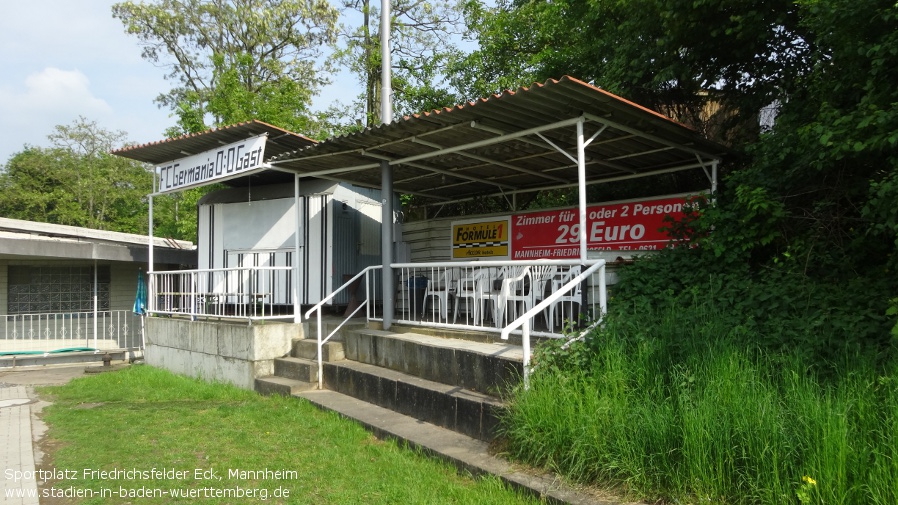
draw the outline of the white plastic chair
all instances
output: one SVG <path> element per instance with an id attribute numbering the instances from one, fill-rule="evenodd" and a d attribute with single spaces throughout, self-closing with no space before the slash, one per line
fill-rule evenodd
<path id="1" fill-rule="evenodd" d="M 544 298 L 547 284 L 555 274 L 556 268 L 550 265 L 533 265 L 525 267 L 507 267 L 503 274 L 505 278 L 500 289 L 495 292 L 491 293 L 490 300 L 494 302 L 494 317 L 497 322 L 507 323 L 522 314 L 527 312 L 535 305 Z M 510 303 L 514 314 L 506 319 L 505 315 Z M 520 305 L 521 313 L 517 312 Z"/>
<path id="2" fill-rule="evenodd" d="M 505 316 L 508 303 L 514 303 L 516 308 L 519 302 L 525 302 L 532 299 L 531 291 L 533 286 L 530 280 L 530 266 L 506 266 L 500 271 L 501 283 L 498 290 L 491 290 L 483 298 L 492 303 L 493 322 L 498 326 L 505 323 Z"/>
<path id="3" fill-rule="evenodd" d="M 544 299 L 547 286 L 556 274 L 556 267 L 549 265 L 536 265 L 531 267 L 531 282 L 532 286 L 531 293 L 531 298 L 525 302 L 525 312 L 529 310 L 538 303 Z M 548 317 L 545 311 L 543 313 L 544 317 Z M 547 326 L 549 326 L 548 319 L 547 320 Z"/>
<path id="4" fill-rule="evenodd" d="M 473 305 L 473 324 L 476 326 L 482 317 L 483 295 L 489 291 L 490 278 L 488 269 L 477 269 L 458 279 L 456 285 L 454 311 L 453 324 L 457 322 L 459 303 L 463 298 L 465 302 L 466 312 L 469 312 L 469 300 L 472 307 Z"/>
<path id="5" fill-rule="evenodd" d="M 554 331 L 555 313 L 557 306 L 561 304 L 561 308 L 557 315 L 563 317 L 566 308 L 568 312 L 568 320 L 574 320 L 574 314 L 573 305 L 577 304 L 578 306 L 582 304 L 582 292 L 581 283 L 579 283 L 547 307 L 546 320 L 550 332 Z M 553 293 L 558 291 L 573 278 L 580 274 L 581 270 L 580 266 L 572 266 L 567 272 L 559 277 L 552 280 L 552 291 Z"/>
<path id="6" fill-rule="evenodd" d="M 429 281 L 424 295 L 424 299 L 425 307 L 428 300 L 432 297 L 436 298 L 440 303 L 439 307 L 440 315 L 443 320 L 448 320 L 448 309 L 449 297 L 453 289 L 453 272 L 451 268 L 444 268 L 435 280 Z"/>

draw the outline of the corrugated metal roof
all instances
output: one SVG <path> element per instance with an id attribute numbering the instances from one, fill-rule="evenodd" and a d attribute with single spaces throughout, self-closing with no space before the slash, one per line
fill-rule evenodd
<path id="1" fill-rule="evenodd" d="M 399 192 L 418 195 L 434 202 L 459 200 L 476 196 L 506 194 L 573 185 L 577 183 L 577 164 L 561 150 L 577 158 L 576 120 L 583 117 L 586 140 L 602 130 L 585 149 L 587 183 L 692 168 L 718 160 L 727 152 L 723 146 L 707 140 L 693 130 L 666 117 L 574 78 L 563 78 L 456 106 L 404 118 L 357 133 L 338 137 L 271 159 L 272 164 L 306 175 L 331 177 L 365 186 L 379 187 L 380 181 L 379 160 L 388 159 L 393 167 L 394 189 Z"/>
<path id="2" fill-rule="evenodd" d="M 393 122 L 317 143 L 310 142 L 278 153 L 266 148 L 267 160 L 279 169 L 307 176 L 327 178 L 378 188 L 381 181 L 380 160 L 387 160 L 393 167 L 394 191 L 417 195 L 435 203 L 478 197 L 577 185 L 577 121 L 583 121 L 585 140 L 594 137 L 585 149 L 587 184 L 711 165 L 726 153 L 725 147 L 707 140 L 693 130 L 670 119 L 577 79 L 565 77 L 460 105 L 406 117 Z M 156 164 L 173 159 L 167 156 L 181 152 L 180 138 L 124 150 L 115 153 Z M 226 127 L 182 140 L 200 148 L 216 147 L 225 135 L 246 134 L 237 127 Z M 135 150 L 141 152 L 143 159 L 133 156 Z"/>

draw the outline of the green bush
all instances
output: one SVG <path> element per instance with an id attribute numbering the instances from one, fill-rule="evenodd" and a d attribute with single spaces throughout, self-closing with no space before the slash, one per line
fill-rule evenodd
<path id="1" fill-rule="evenodd" d="M 684 317 L 695 317 L 713 311 L 718 324 L 731 331 L 718 334 L 717 338 L 725 338 L 735 345 L 753 347 L 776 352 L 787 350 L 804 356 L 816 364 L 836 363 L 845 352 L 868 354 L 878 361 L 889 359 L 896 349 L 890 330 L 896 323 L 895 315 L 890 313 L 889 301 L 897 281 L 893 274 L 874 276 L 811 276 L 793 267 L 788 260 L 751 271 L 747 263 L 726 264 L 724 259 L 715 260 L 711 251 L 682 248 L 667 251 L 659 257 L 640 259 L 620 271 L 621 281 L 608 305 L 624 318 L 632 316 L 642 320 L 646 311 L 658 309 L 685 310 Z M 695 321 L 683 320 L 684 328 L 692 328 Z"/>

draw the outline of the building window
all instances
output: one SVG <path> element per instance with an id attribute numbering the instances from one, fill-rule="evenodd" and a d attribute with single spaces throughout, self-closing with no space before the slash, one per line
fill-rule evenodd
<path id="1" fill-rule="evenodd" d="M 8 287 L 8 314 L 92 312 L 94 308 L 93 304 L 94 286 L 94 267 L 90 266 L 51 267 L 45 266 L 20 266 L 10 265 L 8 269 L 9 278 Z M 97 284 L 98 310 L 109 310 L 109 296 L 110 270 L 108 266 L 98 266 L 97 271 Z"/>

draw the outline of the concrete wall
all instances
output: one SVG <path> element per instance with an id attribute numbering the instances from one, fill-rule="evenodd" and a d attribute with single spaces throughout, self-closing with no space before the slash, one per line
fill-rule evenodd
<path id="1" fill-rule="evenodd" d="M 403 233 L 401 239 L 409 246 L 412 262 L 426 262 L 447 261 L 451 260 L 451 222 L 461 218 L 452 218 L 434 219 L 403 223 L 402 228 Z"/>
<path id="2" fill-rule="evenodd" d="M 273 322 L 249 326 L 245 322 L 199 321 L 154 317 L 147 317 L 145 363 L 177 373 L 211 381 L 227 382 L 241 388 L 253 390 L 255 378 L 274 374 L 274 359 L 287 355 L 290 351 L 293 338 L 302 338 L 303 332 L 301 324 Z"/>
<path id="3" fill-rule="evenodd" d="M 133 309 L 136 294 L 138 273 L 139 268 L 137 264 L 119 263 L 112 263 L 110 266 L 110 310 L 129 310 Z M 146 273 L 143 278 L 146 280 Z"/>

